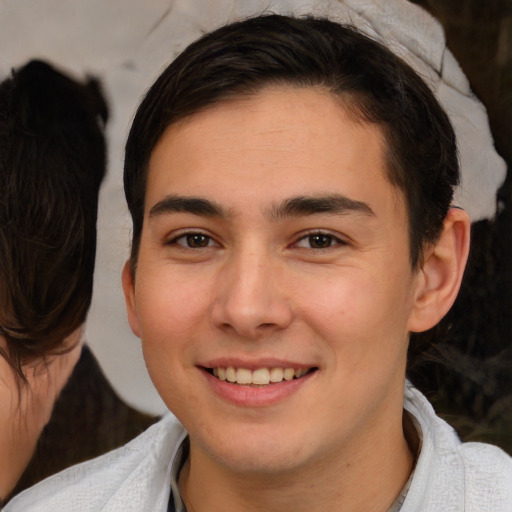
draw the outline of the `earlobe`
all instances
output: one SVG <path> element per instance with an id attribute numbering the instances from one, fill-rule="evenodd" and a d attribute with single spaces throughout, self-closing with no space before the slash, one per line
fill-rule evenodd
<path id="1" fill-rule="evenodd" d="M 133 332 L 136 336 L 140 337 L 139 325 L 135 302 L 135 288 L 130 261 L 128 260 L 125 264 L 122 271 L 122 285 L 125 299 L 128 321 Z"/>
<path id="2" fill-rule="evenodd" d="M 421 332 L 429 329 L 434 326 L 442 319 L 452 306 L 457 296 L 461 283 L 469 252 L 470 226 L 470 221 L 466 211 L 456 208 L 450 208 L 444 220 L 442 232 L 437 242 L 426 250 L 423 264 L 419 272 L 413 311 L 409 319 L 409 332 Z"/>

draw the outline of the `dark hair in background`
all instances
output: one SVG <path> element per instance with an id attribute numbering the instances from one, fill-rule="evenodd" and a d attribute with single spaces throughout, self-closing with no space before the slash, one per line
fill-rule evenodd
<path id="1" fill-rule="evenodd" d="M 72 80 L 41 61 L 31 61 L 0 84 L 0 333 L 7 341 L 7 353 L 1 351 L 23 381 L 22 365 L 29 361 L 62 351 L 62 341 L 84 322 L 91 302 L 96 244 L 96 225 L 99 188 L 105 173 L 106 153 L 103 130 L 108 117 L 107 107 L 98 82 L 92 78 L 82 85 Z"/>
<path id="2" fill-rule="evenodd" d="M 144 200 L 149 160 L 155 145 L 169 125 L 225 99 L 257 92 L 266 86 L 289 85 L 300 87 L 320 87 L 339 97 L 344 107 L 357 118 L 381 125 L 387 141 L 388 179 L 404 193 L 408 210 L 412 265 L 416 267 L 420 262 L 424 245 L 437 239 L 459 178 L 455 135 L 449 120 L 428 87 L 412 69 L 390 51 L 352 27 L 313 17 L 297 18 L 275 15 L 266 15 L 231 24 L 204 36 L 187 48 L 162 74 L 148 92 L 137 111 L 126 146 L 124 182 L 125 192 L 133 223 L 133 237 L 131 257 L 132 272 L 135 272 L 144 212 Z"/>

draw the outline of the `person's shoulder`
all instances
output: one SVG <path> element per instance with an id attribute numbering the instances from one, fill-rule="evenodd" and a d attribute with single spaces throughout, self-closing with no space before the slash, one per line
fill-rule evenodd
<path id="1" fill-rule="evenodd" d="M 460 453 L 464 463 L 466 501 L 476 505 L 481 503 L 488 505 L 492 501 L 492 511 L 512 511 L 512 457 L 498 447 L 489 444 L 473 442 L 469 442 L 460 444 Z M 477 507 L 470 510 L 479 510 Z M 491 510 L 488 507 L 483 510 Z"/>
<path id="2" fill-rule="evenodd" d="M 405 389 L 405 406 L 414 420 L 422 445 L 408 497 L 404 505 L 404 511 L 430 511 L 447 510 L 471 512 L 512 512 L 512 458 L 501 449 L 493 445 L 473 442 L 461 442 L 455 430 L 436 414 L 428 400 L 407 381 Z"/>
<path id="3" fill-rule="evenodd" d="M 71 512 L 105 510 L 139 511 L 144 510 L 142 503 L 149 495 L 155 504 L 166 499 L 169 465 L 180 441 L 186 434 L 182 426 L 172 415 L 169 414 L 126 445 L 97 458 L 74 466 L 50 477 L 15 497 L 4 507 L 3 512 L 32 512 L 44 510 L 57 510 L 61 512 Z"/>
<path id="4" fill-rule="evenodd" d="M 460 444 L 460 452 L 464 459 L 467 468 L 483 468 L 481 467 L 488 468 L 491 472 L 498 471 L 503 471 L 512 476 L 512 457 L 509 455 L 502 449 L 496 446 L 490 444 L 477 442 L 465 442 Z"/>

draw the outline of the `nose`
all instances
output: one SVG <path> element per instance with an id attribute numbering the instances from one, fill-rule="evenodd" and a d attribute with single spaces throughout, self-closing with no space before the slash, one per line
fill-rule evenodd
<path id="1" fill-rule="evenodd" d="M 213 323 L 218 328 L 228 331 L 246 339 L 258 339 L 276 331 L 284 329 L 291 323 L 293 315 L 291 303 L 287 295 L 283 277 L 284 271 L 283 266 L 277 261 L 278 257 L 265 250 L 245 250 L 232 257 L 226 261 L 218 277 L 217 290 L 216 296 L 211 310 Z"/>

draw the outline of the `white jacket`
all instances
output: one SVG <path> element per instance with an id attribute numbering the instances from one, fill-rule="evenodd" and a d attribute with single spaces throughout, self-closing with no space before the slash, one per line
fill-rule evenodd
<path id="1" fill-rule="evenodd" d="M 51 477 L 17 496 L 6 505 L 5 512 L 166 512 L 170 492 L 170 469 L 178 448 L 186 433 L 180 423 L 170 414 L 130 443 L 101 457 L 73 467 Z M 480 443 L 461 443 L 451 427 L 435 415 L 432 407 L 423 395 L 409 384 L 406 384 L 404 406 L 415 418 L 421 430 L 422 446 L 412 482 L 401 512 L 512 512 L 512 458 L 496 447 Z"/>

